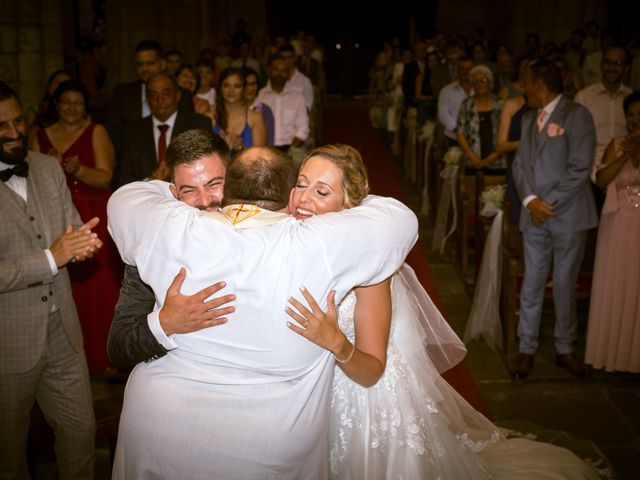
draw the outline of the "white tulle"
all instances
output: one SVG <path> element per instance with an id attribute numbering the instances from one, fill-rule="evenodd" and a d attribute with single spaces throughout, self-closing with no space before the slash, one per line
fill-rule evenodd
<path id="1" fill-rule="evenodd" d="M 499 306 L 501 283 L 502 259 L 501 251 L 502 223 L 503 213 L 501 209 L 491 204 L 486 204 L 480 214 L 487 217 L 494 216 L 493 222 L 486 239 L 480 268 L 476 285 L 470 314 L 463 337 L 465 343 L 467 344 L 474 339 L 481 336 L 492 350 L 502 349 L 503 333 L 500 319 Z"/>
<path id="2" fill-rule="evenodd" d="M 363 388 L 352 381 L 336 368 L 333 390 L 330 424 L 330 466 L 332 479 L 456 479 L 598 479 L 596 473 L 583 461 L 566 449 L 525 439 L 506 439 L 501 430 L 466 402 L 438 373 L 459 362 L 465 352 L 464 345 L 451 329 L 419 283 L 410 267 L 405 265 L 393 276 L 391 285 L 393 309 L 386 370 L 379 382 L 371 388 Z M 340 306 L 340 324 L 347 336 L 354 340 L 353 316 L 355 296 L 352 292 Z"/>

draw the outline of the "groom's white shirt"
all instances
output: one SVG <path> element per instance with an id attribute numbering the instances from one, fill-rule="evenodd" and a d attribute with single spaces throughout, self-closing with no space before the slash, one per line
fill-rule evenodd
<path id="1" fill-rule="evenodd" d="M 167 417 L 167 408 L 198 411 L 198 394 L 188 395 L 188 400 L 157 398 L 159 413 L 147 402 L 143 408 L 138 405 L 142 395 L 166 394 L 179 383 L 181 391 L 207 391 L 208 421 L 196 419 L 183 440 L 193 448 L 207 437 L 206 459 L 185 466 L 195 478 L 220 474 L 227 477 L 265 478 L 274 473 L 280 478 L 324 478 L 327 465 L 326 432 L 333 366 L 332 355 L 286 328 L 289 318 L 284 312 L 289 296 L 301 297 L 299 288 L 305 286 L 324 308 L 328 292 L 335 288 L 337 304 L 355 286 L 379 283 L 396 271 L 417 239 L 417 220 L 412 211 L 394 199 L 370 196 L 361 206 L 338 213 L 316 216 L 303 222 L 272 212 L 256 211 L 234 228 L 223 214 L 203 212 L 174 200 L 165 182 L 133 182 L 114 193 L 108 204 L 109 229 L 125 262 L 137 266 L 142 280 L 153 288 L 159 308 L 172 278 L 183 265 L 188 270 L 182 292 L 188 295 L 222 279 L 228 283 L 225 291 L 237 294 L 236 311 L 225 325 L 171 338 L 177 347 L 163 360 L 137 367 L 128 385 L 120 437 L 116 472 L 129 476 L 139 473 L 139 458 L 145 448 L 145 428 L 179 437 L 190 417 L 178 420 Z M 182 462 L 169 449 L 153 453 L 159 474 L 164 473 L 162 463 Z M 227 432 L 218 442 L 202 431 L 214 428 Z"/>

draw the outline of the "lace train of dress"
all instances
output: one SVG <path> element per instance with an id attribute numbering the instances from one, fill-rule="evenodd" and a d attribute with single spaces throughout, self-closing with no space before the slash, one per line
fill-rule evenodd
<path id="1" fill-rule="evenodd" d="M 392 321 L 385 373 L 375 386 L 367 389 L 358 385 L 336 368 L 333 389 L 330 424 L 330 466 L 332 478 L 341 479 L 529 479 L 595 479 L 600 478 L 591 467 L 567 449 L 522 438 L 507 439 L 499 428 L 470 406 L 439 374 L 459 362 L 466 351 L 462 342 L 451 329 L 423 289 L 411 268 L 405 265 L 392 278 Z M 353 315 L 356 296 L 351 292 L 340 305 L 340 326 L 350 339 L 354 338 Z"/>

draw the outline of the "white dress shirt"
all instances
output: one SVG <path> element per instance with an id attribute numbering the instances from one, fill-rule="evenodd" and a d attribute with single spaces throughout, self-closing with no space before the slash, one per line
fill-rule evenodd
<path id="1" fill-rule="evenodd" d="M 279 213 L 243 209 L 248 220 L 237 223 L 234 230 L 225 215 L 199 211 L 174 199 L 164 181 L 129 183 L 113 194 L 108 205 L 109 230 L 125 262 L 137 266 L 142 280 L 153 288 L 160 308 L 169 284 L 182 265 L 188 269 L 182 292 L 189 295 L 212 283 L 225 279 L 227 287 L 216 294 L 236 293 L 235 311 L 224 325 L 174 337 L 177 348 L 154 362 L 138 365 L 129 378 L 120 425 L 113 478 L 142 478 L 142 472 L 155 478 L 179 478 L 314 479 L 327 477 L 327 430 L 334 362 L 331 354 L 288 329 L 285 307 L 290 296 L 302 297 L 298 288 L 305 286 L 324 309 L 328 292 L 335 289 L 338 304 L 353 286 L 379 283 L 398 269 L 417 238 L 417 218 L 407 207 L 392 199 L 369 197 L 362 206 L 336 213 L 313 217 L 303 222 Z"/>
<path id="2" fill-rule="evenodd" d="M 258 95 L 257 100 L 268 105 L 272 110 L 274 117 L 274 146 L 290 145 L 294 137 L 296 137 L 305 142 L 309 135 L 309 117 L 304 98 L 298 89 L 289 88 L 289 83 L 286 84 L 284 90 L 279 94 L 272 89 L 270 81 L 265 87 L 260 90 Z"/>
<path id="3" fill-rule="evenodd" d="M 306 109 L 310 112 L 313 106 L 314 100 L 314 92 L 312 83 L 310 79 L 296 68 L 294 66 L 294 73 L 291 79 L 287 80 L 287 86 L 293 89 L 298 89 L 304 98 Z"/>
<path id="4" fill-rule="evenodd" d="M 622 84 L 612 96 L 600 80 L 598 82 L 579 91 L 575 97 L 575 101 L 585 106 L 589 111 L 593 117 L 596 133 L 596 144 L 595 155 L 591 173 L 591 177 L 594 182 L 596 173 L 602 163 L 602 158 L 605 150 L 611 139 L 620 136 L 625 135 L 627 131 L 626 121 L 623 109 L 623 99 L 633 91 L 630 88 Z"/>
<path id="5" fill-rule="evenodd" d="M 151 114 L 147 98 L 146 97 L 146 85 L 143 81 L 141 84 L 141 105 L 142 107 L 141 118 L 145 118 L 147 116 Z"/>
<path id="6" fill-rule="evenodd" d="M 440 122 L 444 127 L 444 133 L 446 137 L 455 140 L 456 136 L 457 120 L 460 107 L 465 98 L 474 94 L 473 88 L 468 95 L 457 80 L 443 87 L 439 94 L 438 99 L 437 115 Z"/>

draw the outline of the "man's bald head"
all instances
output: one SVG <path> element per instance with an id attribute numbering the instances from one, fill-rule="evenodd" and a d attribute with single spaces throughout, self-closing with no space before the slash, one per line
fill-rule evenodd
<path id="1" fill-rule="evenodd" d="M 278 211 L 287 207 L 290 191 L 294 187 L 297 175 L 297 169 L 291 157 L 277 149 L 269 147 L 251 147 L 240 151 L 232 159 L 227 170 L 224 191 L 223 205 L 238 203 L 249 203 L 271 211 Z"/>

